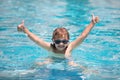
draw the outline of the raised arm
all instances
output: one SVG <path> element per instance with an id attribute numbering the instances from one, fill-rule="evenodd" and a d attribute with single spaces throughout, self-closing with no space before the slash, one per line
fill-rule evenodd
<path id="1" fill-rule="evenodd" d="M 47 42 L 43 40 L 28 30 L 24 25 L 24 21 L 21 21 L 23 22 L 19 25 L 18 25 L 17 29 L 19 30 L 17 31 L 21 31 L 27 34 L 30 39 L 42 47 L 48 50 L 52 50 L 50 48 L 50 43 Z"/>
<path id="2" fill-rule="evenodd" d="M 94 17 L 96 16 L 92 15 L 92 19 L 90 23 L 85 29 L 82 33 L 77 39 L 72 42 L 71 42 L 70 46 L 71 44 L 72 49 L 78 46 L 88 35 L 91 30 L 94 26 L 99 20 L 99 17 Z"/>
<path id="3" fill-rule="evenodd" d="M 99 21 L 99 17 L 94 17 L 96 16 L 92 15 L 92 19 L 90 23 L 85 29 L 82 33 L 83 34 L 79 35 L 77 39 L 70 43 L 65 53 L 66 60 L 67 59 L 68 59 L 70 64 L 73 65 L 77 65 L 73 63 L 75 62 L 71 61 L 71 51 L 81 43 L 82 43 L 82 42 L 87 36 L 96 23 Z"/>

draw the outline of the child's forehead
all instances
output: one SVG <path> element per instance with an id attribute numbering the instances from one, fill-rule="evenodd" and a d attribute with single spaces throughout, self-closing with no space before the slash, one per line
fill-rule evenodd
<path id="1" fill-rule="evenodd" d="M 59 35 L 58 36 L 62 38 L 64 38 L 68 36 L 64 34 L 63 34 Z"/>
<path id="2" fill-rule="evenodd" d="M 67 34 L 58 34 L 54 36 L 59 37 L 63 38 L 67 37 Z"/>
<path id="3" fill-rule="evenodd" d="M 68 39 L 68 36 L 66 35 L 57 35 L 53 37 L 56 39 Z"/>

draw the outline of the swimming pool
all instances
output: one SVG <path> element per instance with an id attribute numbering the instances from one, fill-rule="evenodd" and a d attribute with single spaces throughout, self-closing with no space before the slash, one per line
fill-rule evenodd
<path id="1" fill-rule="evenodd" d="M 119 5 L 120 1 L 118 0 L 101 0 L 97 1 L 93 0 L 72 0 L 74 1 L 68 0 L 10 0 L 4 1 L 6 0 L 0 0 L 0 80 L 120 80 L 120 24 L 120 7 Z M 43 49 L 38 46 L 22 33 L 17 32 L 16 27 L 24 18 L 25 22 L 25 25 L 34 33 L 45 40 L 51 42 L 52 31 L 56 28 L 60 26 L 63 26 L 68 29 L 68 30 L 70 34 L 70 41 L 74 40 L 84 29 L 89 23 L 91 16 L 92 13 L 99 16 L 101 20 L 93 29 L 89 35 L 81 45 L 72 52 L 72 55 L 74 59 L 77 63 L 81 64 L 93 70 L 97 70 L 98 72 L 97 74 L 91 73 L 93 72 L 86 74 L 82 74 L 82 73 L 81 69 L 76 68 L 68 66 L 65 62 L 64 60 L 58 59 L 53 63 L 39 68 L 33 69 L 29 69 L 33 66 L 34 62 L 40 58 L 45 58 L 49 56 L 49 52 Z"/>

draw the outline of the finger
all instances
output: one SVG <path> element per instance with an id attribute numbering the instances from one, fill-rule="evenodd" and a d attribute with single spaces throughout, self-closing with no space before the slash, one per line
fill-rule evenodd
<path id="1" fill-rule="evenodd" d="M 24 25 L 24 20 L 22 20 L 22 24 Z"/>
<path id="2" fill-rule="evenodd" d="M 100 17 L 96 16 L 96 22 L 99 22 L 99 18 Z"/>
<path id="3" fill-rule="evenodd" d="M 92 19 L 93 23 L 96 23 L 94 14 L 92 14 Z"/>
<path id="4" fill-rule="evenodd" d="M 95 18 L 94 14 L 92 14 L 92 18 Z"/>

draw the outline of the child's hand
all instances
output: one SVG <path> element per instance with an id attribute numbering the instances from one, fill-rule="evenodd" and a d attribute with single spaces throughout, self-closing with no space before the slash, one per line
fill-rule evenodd
<path id="1" fill-rule="evenodd" d="M 24 23 L 24 19 L 21 24 L 17 26 L 17 30 L 20 31 L 24 31 L 25 28 Z"/>
<path id="2" fill-rule="evenodd" d="M 69 61 L 68 64 L 71 66 L 77 67 L 79 65 L 73 62 L 74 61 Z"/>
<path id="3" fill-rule="evenodd" d="M 94 16 L 94 14 L 92 14 L 92 21 L 94 24 L 98 22 L 99 22 L 99 17 L 98 16 Z"/>

